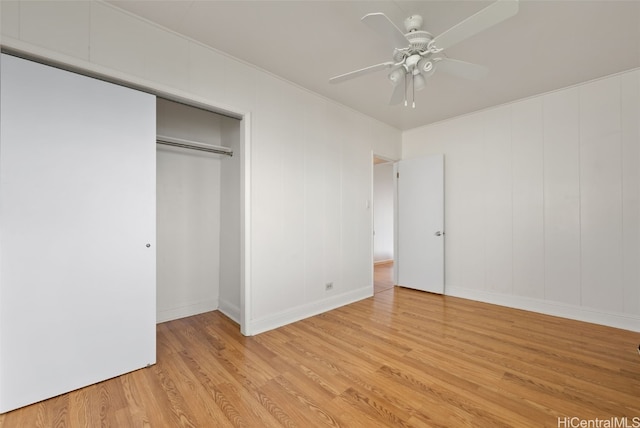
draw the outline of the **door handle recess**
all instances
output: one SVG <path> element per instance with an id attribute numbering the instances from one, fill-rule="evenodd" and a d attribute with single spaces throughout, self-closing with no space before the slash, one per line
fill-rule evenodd
<path id="1" fill-rule="evenodd" d="M 438 231 L 433 235 L 438 236 L 444 235 L 444 232 Z"/>

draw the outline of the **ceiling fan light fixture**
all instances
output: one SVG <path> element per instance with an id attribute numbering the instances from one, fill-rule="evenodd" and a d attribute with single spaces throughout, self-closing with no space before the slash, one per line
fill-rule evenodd
<path id="1" fill-rule="evenodd" d="M 416 67 L 422 58 L 419 54 L 413 54 L 406 59 L 405 64 L 407 68 L 407 70 L 411 71 L 412 70 Z"/>
<path id="2" fill-rule="evenodd" d="M 435 63 L 432 59 L 428 58 L 423 58 L 418 62 L 417 67 L 417 69 L 427 77 L 429 77 L 434 74 L 435 70 Z"/>
<path id="3" fill-rule="evenodd" d="M 399 63 L 403 62 L 406 57 L 406 51 L 402 50 L 396 48 L 394 51 L 393 58 L 394 62 Z"/>
<path id="4" fill-rule="evenodd" d="M 403 79 L 405 72 L 404 68 L 400 67 L 401 68 L 397 68 L 391 72 L 388 76 L 389 80 L 393 86 L 397 86 Z"/>
<path id="5" fill-rule="evenodd" d="M 415 90 L 419 91 L 425 88 L 426 84 L 426 80 L 422 74 L 418 73 L 419 74 L 414 74 L 413 79 L 413 85 L 415 89 Z"/>

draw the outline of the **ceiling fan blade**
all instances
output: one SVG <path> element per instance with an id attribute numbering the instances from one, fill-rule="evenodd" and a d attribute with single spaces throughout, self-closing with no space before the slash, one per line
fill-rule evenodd
<path id="1" fill-rule="evenodd" d="M 401 103 L 405 100 L 406 88 L 405 82 L 406 74 L 394 87 L 391 98 L 390 97 L 389 105 L 397 105 Z"/>
<path id="2" fill-rule="evenodd" d="M 371 13 L 364 16 L 361 20 L 373 30 L 383 37 L 391 44 L 393 48 L 406 48 L 409 44 L 409 42 L 402 31 L 383 13 Z"/>
<path id="3" fill-rule="evenodd" d="M 518 12 L 519 6 L 518 0 L 499 0 L 464 20 L 438 36 L 434 38 L 433 42 L 435 46 L 442 49 L 446 49 L 480 32 L 513 16 Z"/>
<path id="4" fill-rule="evenodd" d="M 443 72 L 454 76 L 472 80 L 478 80 L 483 78 L 488 74 L 489 70 L 487 67 L 480 65 L 458 60 L 448 58 L 444 58 L 436 63 L 436 68 L 437 72 Z"/>
<path id="5" fill-rule="evenodd" d="M 367 67 L 362 69 L 357 70 L 340 75 L 333 77 L 328 81 L 331 83 L 338 83 L 354 78 L 364 75 L 372 73 L 384 69 L 391 68 L 394 64 L 394 62 L 386 62 Z"/>

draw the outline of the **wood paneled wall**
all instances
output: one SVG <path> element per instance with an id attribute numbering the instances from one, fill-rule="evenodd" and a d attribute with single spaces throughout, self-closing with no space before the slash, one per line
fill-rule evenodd
<path id="1" fill-rule="evenodd" d="M 406 132 L 403 136 L 403 157 L 408 158 L 437 153 L 445 153 L 446 235 L 446 263 L 447 293 L 497 303 L 632 329 L 640 331 L 640 177 L 640 71 L 635 70 Z"/>

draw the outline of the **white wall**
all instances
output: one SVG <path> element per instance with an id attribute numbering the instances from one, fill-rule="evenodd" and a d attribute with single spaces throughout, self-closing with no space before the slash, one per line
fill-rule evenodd
<path id="1" fill-rule="evenodd" d="M 157 323 L 218 309 L 219 279 L 220 189 L 220 159 L 213 155 L 181 149 L 158 146 L 156 155 L 157 173 Z"/>
<path id="2" fill-rule="evenodd" d="M 640 77 L 637 70 L 405 132 L 403 136 L 403 157 L 408 158 L 437 153 L 445 153 L 446 293 L 501 304 L 640 331 Z"/>
<path id="3" fill-rule="evenodd" d="M 165 136 L 193 141 L 204 144 L 221 146 L 222 140 L 221 122 L 224 117 L 216 113 L 158 97 L 157 100 L 156 116 L 157 134 Z"/>
<path id="4" fill-rule="evenodd" d="M 394 248 L 394 194 L 393 163 L 387 163 L 374 165 L 374 200 L 373 204 L 374 210 L 374 262 L 386 261 L 393 260 L 394 256 L 393 252 Z"/>
<path id="5" fill-rule="evenodd" d="M 371 152 L 390 158 L 399 158 L 401 136 L 399 131 L 190 40 L 100 2 L 54 2 L 2 2 L 2 43 L 6 46 L 175 95 L 190 98 L 225 110 L 251 114 L 249 166 L 245 171 L 250 195 L 248 242 L 249 263 L 246 269 L 248 318 L 245 333 L 253 334 L 372 295 L 371 248 L 371 214 L 367 207 L 372 194 Z M 325 282 L 334 282 L 333 291 L 325 292 Z"/>

